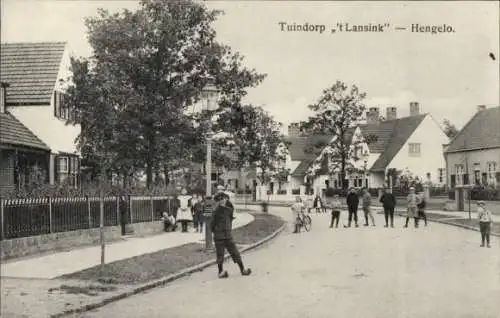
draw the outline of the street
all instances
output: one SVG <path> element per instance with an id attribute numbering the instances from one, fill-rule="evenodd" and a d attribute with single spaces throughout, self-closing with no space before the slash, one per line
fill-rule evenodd
<path id="1" fill-rule="evenodd" d="M 244 277 L 240 275 L 235 264 L 226 261 L 226 268 L 231 276 L 227 279 L 217 279 L 215 266 L 174 282 L 163 288 L 159 288 L 116 302 L 92 312 L 85 313 L 84 317 L 208 317 L 226 318 L 245 317 L 273 318 L 282 317 L 439 317 L 500 317 L 500 242 L 497 237 L 492 237 L 492 248 L 480 248 L 480 233 L 430 222 L 428 227 L 402 229 L 403 218 L 395 218 L 395 229 L 383 229 L 383 217 L 376 214 L 377 227 L 344 229 L 341 224 L 338 229 L 329 229 L 329 216 L 312 214 L 313 223 L 311 232 L 295 235 L 288 229 L 272 242 L 243 256 L 244 261 L 253 271 L 252 277 Z M 287 208 L 272 207 L 271 211 L 291 219 L 291 214 Z M 342 219 L 345 223 L 346 215 L 343 211 Z"/>

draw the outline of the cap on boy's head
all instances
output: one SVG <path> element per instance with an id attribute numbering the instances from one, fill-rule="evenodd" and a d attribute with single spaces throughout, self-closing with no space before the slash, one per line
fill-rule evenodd
<path id="1" fill-rule="evenodd" d="M 220 185 L 218 185 L 217 188 L 217 190 L 221 191 L 225 190 L 224 186 Z"/>
<path id="2" fill-rule="evenodd" d="M 477 205 L 485 205 L 485 202 L 481 200 L 479 201 L 477 201 Z"/>
<path id="3" fill-rule="evenodd" d="M 214 200 L 217 201 L 221 201 L 223 199 L 227 198 L 227 195 L 226 194 L 221 192 L 222 193 L 219 193 L 214 196 Z"/>

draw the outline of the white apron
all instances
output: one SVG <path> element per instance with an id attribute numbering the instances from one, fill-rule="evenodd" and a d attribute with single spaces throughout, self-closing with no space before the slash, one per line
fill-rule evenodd
<path id="1" fill-rule="evenodd" d="M 180 206 L 177 215 L 177 221 L 193 221 L 191 210 L 191 209 L 188 205 L 189 201 L 191 197 L 186 195 L 184 196 L 180 196 L 178 197 L 180 204 Z"/>

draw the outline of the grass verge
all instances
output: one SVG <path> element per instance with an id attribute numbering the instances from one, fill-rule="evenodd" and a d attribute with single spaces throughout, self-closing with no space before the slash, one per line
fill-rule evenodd
<path id="1" fill-rule="evenodd" d="M 104 265 L 102 272 L 100 270 L 100 266 L 97 266 L 73 273 L 57 277 L 60 279 L 72 279 L 92 281 L 108 284 L 139 284 L 158 279 L 175 273 L 183 269 L 200 264 L 215 258 L 215 252 L 209 253 L 204 252 L 204 245 L 197 243 L 190 243 L 184 245 L 134 257 L 114 262 Z M 233 231 L 233 235 L 237 244 L 252 244 L 258 242 L 274 232 L 285 223 L 281 218 L 268 214 L 254 214 L 254 221 Z"/>

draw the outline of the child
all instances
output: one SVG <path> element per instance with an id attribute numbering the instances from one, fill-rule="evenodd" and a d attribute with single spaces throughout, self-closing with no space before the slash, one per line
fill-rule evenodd
<path id="1" fill-rule="evenodd" d="M 334 222 L 337 229 L 340 217 L 341 203 L 340 198 L 338 194 L 335 194 L 332 201 L 331 200 L 331 205 L 332 211 L 330 228 L 333 228 Z"/>
<path id="2" fill-rule="evenodd" d="M 234 263 L 238 264 L 240 271 L 243 276 L 247 276 L 251 274 L 251 268 L 245 268 L 242 261 L 241 256 L 232 237 L 232 233 L 233 210 L 227 205 L 228 197 L 225 193 L 220 192 L 215 195 L 214 199 L 218 203 L 213 213 L 211 224 L 211 228 L 213 235 L 215 245 L 218 270 L 218 274 L 219 278 L 228 278 L 228 272 L 223 270 L 224 254 L 225 249 L 227 249 Z"/>
<path id="3" fill-rule="evenodd" d="M 175 219 L 172 214 L 165 212 L 164 212 L 162 217 L 161 220 L 163 221 L 164 225 L 164 231 L 167 232 L 175 231 L 176 227 L 175 222 L 176 224 Z"/>
<path id="4" fill-rule="evenodd" d="M 302 202 L 302 200 L 300 196 L 296 196 L 296 201 L 291 207 L 292 213 L 293 211 L 294 229 L 293 233 L 299 233 L 299 228 L 300 226 L 299 219 L 301 216 L 302 211 L 303 213 L 304 206 Z"/>
<path id="5" fill-rule="evenodd" d="M 478 213 L 479 225 L 481 234 L 482 244 L 479 246 L 484 247 L 485 245 L 485 241 L 486 239 L 487 247 L 490 248 L 490 231 L 491 227 L 492 217 L 491 211 L 488 210 L 485 206 L 485 205 L 484 201 L 478 201 L 477 204 L 477 209 Z"/>

